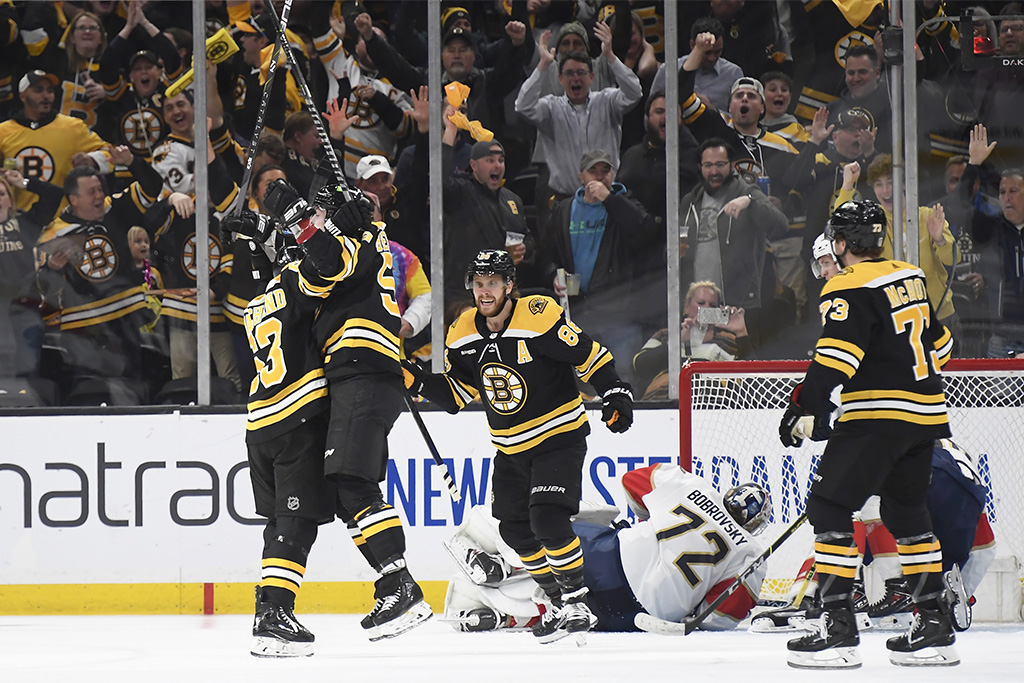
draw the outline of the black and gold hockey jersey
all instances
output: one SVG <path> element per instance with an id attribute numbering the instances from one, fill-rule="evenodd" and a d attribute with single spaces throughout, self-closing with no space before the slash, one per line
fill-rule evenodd
<path id="1" fill-rule="evenodd" d="M 342 250 L 340 268 L 335 269 L 329 261 L 325 269 L 322 255 L 308 248 L 305 261 L 315 257 L 317 267 L 326 279 L 334 283 L 333 291 L 320 312 L 314 325 L 314 335 L 323 352 L 323 361 L 328 379 L 371 372 L 391 372 L 401 375 L 399 332 L 401 321 L 399 308 L 395 296 L 395 285 L 392 270 L 392 257 L 383 224 L 377 224 L 373 231 L 364 231 L 359 240 L 344 236 L 334 238 Z"/>
<path id="2" fill-rule="evenodd" d="M 799 398 L 800 405 L 808 412 L 819 414 L 828 408 L 829 397 L 834 388 L 841 385 L 841 422 L 869 420 L 920 431 L 922 438 L 950 436 L 940 370 L 951 356 L 952 338 L 948 330 L 940 323 L 928 299 L 924 273 L 917 267 L 901 261 L 874 260 L 859 263 L 843 270 L 825 285 L 819 308 L 822 317 L 823 331 Z"/>
<path id="3" fill-rule="evenodd" d="M 465 312 L 449 327 L 446 342 L 444 375 L 427 375 L 422 395 L 454 414 L 478 396 L 486 409 L 492 442 L 500 452 L 512 455 L 536 449 L 549 450 L 567 442 L 577 441 L 590 433 L 589 425 L 574 376 L 592 384 L 602 393 L 617 379 L 611 353 L 564 316 L 563 309 L 550 297 L 528 296 L 514 301 L 512 313 L 504 330 L 497 332 L 488 331 L 485 318 L 474 309 Z"/>
<path id="4" fill-rule="evenodd" d="M 250 385 L 246 442 L 256 443 L 268 440 L 295 428 L 301 421 L 326 409 L 328 392 L 320 346 L 311 330 L 321 309 L 351 262 L 351 254 L 346 253 L 347 245 L 323 232 L 317 232 L 307 242 L 308 250 L 317 253 L 317 268 L 309 258 L 288 264 L 268 284 L 265 292 L 250 301 L 243 315 L 245 332 L 255 360 L 256 374 Z"/>

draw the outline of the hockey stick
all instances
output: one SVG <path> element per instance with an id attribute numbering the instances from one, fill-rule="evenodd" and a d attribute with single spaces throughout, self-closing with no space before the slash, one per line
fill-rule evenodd
<path id="1" fill-rule="evenodd" d="M 414 402 L 408 393 L 403 393 L 405 402 L 410 411 L 423 438 L 437 466 L 441 467 L 441 472 L 451 497 L 455 501 L 461 501 L 461 496 L 446 464 L 440 455 L 416 407 Z"/>
<path id="2" fill-rule="evenodd" d="M 287 45 L 287 39 L 285 35 L 291 9 L 292 0 L 285 0 L 281 20 L 278 26 L 278 34 L 275 40 L 267 77 L 259 107 L 254 131 L 251 138 L 244 171 L 239 191 L 240 203 L 237 211 L 239 215 L 246 207 L 247 202 L 246 198 L 251 181 L 253 167 L 264 125 L 264 120 L 277 67 L 278 57 L 283 45 Z"/>
<path id="3" fill-rule="evenodd" d="M 643 612 L 637 614 L 634 619 L 635 624 L 640 630 L 667 635 L 688 635 L 702 623 L 758 569 L 806 520 L 806 512 L 804 512 L 770 545 L 724 589 L 715 600 L 697 614 L 691 617 L 684 618 L 681 623 L 672 622 L 658 618 Z"/>
<path id="4" fill-rule="evenodd" d="M 339 184 L 342 188 L 342 193 L 346 201 L 350 201 L 359 193 L 349 186 L 329 135 L 323 123 L 323 119 L 313 100 L 312 95 L 298 62 L 293 53 L 290 43 L 285 39 L 283 43 L 285 54 L 292 66 L 292 73 L 305 103 L 310 112 L 324 151 Z M 277 22 L 277 15 L 271 3 L 269 7 L 271 17 Z M 317 188 L 313 188 L 313 195 Z"/>

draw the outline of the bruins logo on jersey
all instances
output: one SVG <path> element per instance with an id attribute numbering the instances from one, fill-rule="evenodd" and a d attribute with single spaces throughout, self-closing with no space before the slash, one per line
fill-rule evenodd
<path id="1" fill-rule="evenodd" d="M 846 56 L 850 49 L 861 44 L 869 46 L 873 46 L 873 42 L 872 37 L 858 30 L 854 30 L 844 36 L 836 42 L 834 55 L 837 62 L 844 70 L 846 67 Z"/>
<path id="2" fill-rule="evenodd" d="M 47 150 L 40 147 L 31 146 L 21 149 L 15 156 L 19 163 L 23 177 L 36 178 L 48 182 L 53 180 L 55 169 L 55 163 L 53 157 Z"/>
<path id="3" fill-rule="evenodd" d="M 531 299 L 528 306 L 529 310 L 532 314 L 537 315 L 541 314 L 549 302 L 545 299 L 536 298 L 538 299 Z"/>
<path id="4" fill-rule="evenodd" d="M 184 271 L 193 279 L 197 279 L 197 255 L 196 234 L 192 233 L 186 240 L 183 246 L 181 264 Z M 221 247 L 219 242 L 215 238 L 211 237 L 209 243 L 209 270 L 211 274 L 215 272 L 219 266 L 221 255 Z"/>
<path id="5" fill-rule="evenodd" d="M 734 162 L 734 168 L 744 181 L 750 184 L 756 184 L 758 178 L 764 175 L 761 165 L 752 159 L 740 159 Z"/>
<path id="6" fill-rule="evenodd" d="M 95 234 L 87 237 L 83 246 L 83 261 L 78 265 L 78 269 L 82 276 L 94 282 L 103 282 L 109 280 L 118 270 L 118 257 L 113 245 L 108 236 L 104 234 Z"/>
<path id="7" fill-rule="evenodd" d="M 148 155 L 150 149 L 156 146 L 161 136 L 163 124 L 157 112 L 149 108 L 132 111 L 123 117 L 121 124 L 122 133 L 126 142 L 135 154 Z"/>
<path id="8" fill-rule="evenodd" d="M 527 394 L 527 387 L 522 377 L 508 366 L 489 362 L 480 369 L 481 383 L 485 396 L 492 407 L 498 414 L 509 415 L 518 411 L 525 402 Z"/>

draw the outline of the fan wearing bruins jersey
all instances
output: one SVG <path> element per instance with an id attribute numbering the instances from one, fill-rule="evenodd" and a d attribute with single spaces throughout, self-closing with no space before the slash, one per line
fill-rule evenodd
<path id="1" fill-rule="evenodd" d="M 85 166 L 71 171 L 65 180 L 64 193 L 71 206 L 44 229 L 39 241 L 39 251 L 46 258 L 36 280 L 41 300 L 48 303 L 50 312 L 44 316 L 46 324 L 60 330 L 72 364 L 84 374 L 109 377 L 139 375 L 139 312 L 147 309 L 142 272 L 135 268 L 127 236 L 128 228 L 142 223 L 144 214 L 153 201 L 136 183 L 122 193 L 107 198 L 97 173 Z M 121 154 L 129 154 L 125 148 L 119 148 Z"/>
<path id="2" fill-rule="evenodd" d="M 385 502 L 379 485 L 386 475 L 388 456 L 387 436 L 401 411 L 403 399 L 398 335 L 401 321 L 395 294 L 391 252 L 383 224 L 372 224 L 370 203 L 361 194 L 349 201 L 346 187 L 327 185 L 316 194 L 315 205 L 328 211 L 327 227 L 341 246 L 341 266 L 321 263 L 322 253 L 306 249 L 306 257 L 323 277 L 333 282 L 332 290 L 316 316 L 312 330 L 329 386 L 330 416 L 323 462 L 324 473 L 336 490 L 337 514 L 346 524 L 356 546 L 379 576 L 375 583 L 375 606 L 361 622 L 371 640 L 397 636 L 426 621 L 433 614 L 405 563 L 405 533 L 396 510 Z M 264 203 L 268 211 L 281 219 L 301 244 L 310 224 L 311 209 L 294 188 L 280 179 L 269 184 Z"/>
<path id="3" fill-rule="evenodd" d="M 924 273 L 914 265 L 881 259 L 887 222 L 884 210 L 874 201 L 849 201 L 836 208 L 825 231 L 844 270 L 826 283 L 819 306 L 824 329 L 804 381 L 797 386 L 780 426 L 780 438 L 785 446 L 798 445 L 804 436 L 828 431 L 822 423 L 834 409 L 830 399 L 838 390 L 841 413 L 827 443 L 808 496 L 807 515 L 815 530 L 815 557 L 820 579 L 823 613 L 819 626 L 811 634 L 789 642 L 789 664 L 798 668 L 861 666 L 856 649 L 859 639 L 851 598 L 858 560 L 852 517 L 873 493 L 881 495 L 881 518 L 897 541 L 898 556 L 918 612 L 908 633 L 887 640 L 891 662 L 902 666 L 958 664 L 950 615 L 950 586 L 945 585 L 940 544 L 932 529 L 927 503 L 933 440 L 950 436 L 940 370 L 950 356 L 953 341 L 928 299 Z"/>
<path id="4" fill-rule="evenodd" d="M 632 398 L 629 385 L 618 378 L 611 353 L 567 319 L 555 300 L 543 296 L 515 297 L 516 272 L 509 253 L 501 250 L 482 250 L 468 266 L 465 283 L 472 292 L 476 308 L 463 313 L 449 328 L 446 342 L 444 375 L 425 374 L 412 362 L 405 362 L 406 386 L 454 414 L 479 396 L 486 410 L 492 442 L 497 449 L 492 480 L 492 506 L 503 540 L 516 551 L 528 571 L 546 594 L 552 606 L 532 630 L 542 644 L 574 633 L 580 641 L 597 620 L 587 607 L 581 544 L 569 519 L 578 512 L 589 423 L 575 381 L 576 377 L 595 386 L 604 395 L 603 419 L 613 433 L 626 431 L 632 423 Z"/>

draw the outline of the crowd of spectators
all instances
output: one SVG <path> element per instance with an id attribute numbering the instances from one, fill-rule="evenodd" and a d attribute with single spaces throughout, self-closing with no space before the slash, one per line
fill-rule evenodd
<path id="1" fill-rule="evenodd" d="M 957 337 L 957 354 L 982 357 L 1024 352 L 1024 178 L 1024 82 L 1019 69 L 964 70 L 962 54 L 1024 56 L 1024 12 L 1019 3 L 922 0 L 904 25 L 920 27 L 917 42 L 918 111 L 905 112 L 904 132 L 893 136 L 888 65 L 898 58 L 882 48 L 889 8 L 879 0 L 814 2 L 719 0 L 678 3 L 681 54 L 674 66 L 664 64 L 664 2 L 656 0 L 445 0 L 441 5 L 442 92 L 427 91 L 427 2 L 294 0 L 286 36 L 298 63 L 279 62 L 262 131 L 255 129 L 282 5 L 264 0 L 206 0 L 206 39 L 238 50 L 207 65 L 207 92 L 197 93 L 185 77 L 192 62 L 192 3 L 169 0 L 68 0 L 64 2 L 0 2 L 0 382 L 47 405 L 156 404 L 195 392 L 198 252 L 209 250 L 210 354 L 220 401 L 243 402 L 254 366 L 240 323 L 245 304 L 264 287 L 287 243 L 265 248 L 220 232 L 220 219 L 246 206 L 259 210 L 267 184 L 283 178 L 308 197 L 333 176 L 320 129 L 324 129 L 350 183 L 370 196 L 392 242 L 405 354 L 429 355 L 430 259 L 444 260 L 443 310 L 458 310 L 470 301 L 462 280 L 467 261 L 481 248 L 507 248 L 517 266 L 519 291 L 553 295 L 614 354 L 620 376 L 637 383 L 636 395 L 665 396 L 667 259 L 680 259 L 684 356 L 695 358 L 808 358 L 817 334 L 820 281 L 811 273 L 812 245 L 838 200 L 874 197 L 890 218 L 885 254 L 891 258 L 902 217 L 893 215 L 893 150 L 914 135 L 920 152 L 919 252 L 933 306 Z M 430 254 L 428 180 L 431 172 L 443 175 L 443 253 Z M 679 166 L 679 216 L 666 215 L 667 165 Z M 195 206 L 195 164 L 207 164 L 209 207 Z M 442 129 L 429 129 L 430 98 L 444 99 Z M 196 244 L 196 211 L 209 215 L 209 244 Z M 667 127 L 679 127 L 679 155 L 666 158 Z M 666 107 L 666 79 L 679 83 L 679 110 Z M 430 135 L 441 137 L 441 168 L 430 168 Z M 194 155 L 195 127 L 207 126 L 206 154 Z M 701 308 L 725 308 L 719 323 L 696 320 Z M 953 19 L 967 9 L 975 14 L 970 36 Z M 667 223 L 679 225 L 679 244 L 666 244 Z M 208 121 L 195 121 L 196 98 L 205 100 Z M 251 183 L 241 187 L 249 153 L 254 154 Z M 314 107 L 301 97 L 301 82 L 308 83 Z"/>

